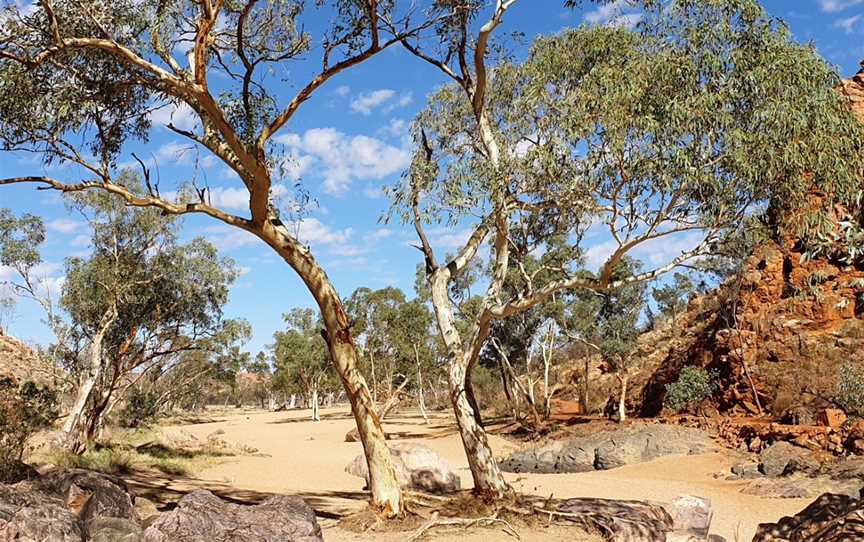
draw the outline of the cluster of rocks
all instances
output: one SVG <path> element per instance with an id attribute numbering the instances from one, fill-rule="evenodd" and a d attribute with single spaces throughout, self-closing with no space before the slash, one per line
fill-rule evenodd
<path id="1" fill-rule="evenodd" d="M 461 480 L 446 460 L 426 445 L 410 442 L 400 442 L 389 445 L 390 452 L 397 478 L 403 488 L 434 494 L 444 494 L 458 492 L 461 488 Z M 364 455 L 360 454 L 344 469 L 348 473 L 366 480 L 367 486 L 369 482 L 368 464 Z"/>
<path id="2" fill-rule="evenodd" d="M 246 506 L 227 502 L 207 491 L 197 491 L 184 496 L 170 512 L 161 513 L 148 501 L 133 496 L 123 481 L 115 477 L 84 470 L 53 470 L 42 476 L 12 485 L 0 485 L 0 542 L 243 542 L 251 540 L 266 542 L 321 542 L 323 538 L 313 510 L 300 497 L 274 496 L 258 505 Z"/>
<path id="3" fill-rule="evenodd" d="M 721 475 L 727 479 L 748 481 L 741 491 L 746 494 L 773 498 L 802 498 L 811 497 L 830 491 L 856 497 L 864 481 L 864 458 L 854 457 L 838 459 L 828 454 L 822 454 L 782 441 L 764 448 L 756 458 L 736 464 L 731 468 L 731 472 Z"/>
<path id="4" fill-rule="evenodd" d="M 522 473 L 573 473 L 612 469 L 626 465 L 648 461 L 667 455 L 687 455 L 705 453 L 716 450 L 716 446 L 707 433 L 693 428 L 660 424 L 633 424 L 619 429 L 599 432 L 589 436 L 572 438 L 553 442 L 540 447 L 519 451 L 502 461 L 500 465 L 505 472 Z"/>

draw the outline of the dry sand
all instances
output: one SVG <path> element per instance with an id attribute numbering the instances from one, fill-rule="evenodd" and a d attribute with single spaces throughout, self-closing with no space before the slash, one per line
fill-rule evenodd
<path id="1" fill-rule="evenodd" d="M 347 408 L 323 409 L 321 422 L 310 422 L 306 411 L 283 412 L 243 411 L 212 412 L 208 423 L 176 425 L 162 428 L 167 435 L 183 438 L 184 433 L 202 439 L 219 430 L 226 441 L 258 448 L 259 455 L 234 457 L 197 474 L 202 484 L 236 489 L 238 496 L 271 493 L 296 494 L 305 497 L 321 516 L 327 542 L 362 540 L 391 541 L 405 540 L 405 534 L 372 533 L 359 535 L 341 530 L 333 519 L 365 506 L 364 481 L 344 473 L 344 466 L 361 452 L 360 443 L 344 443 L 344 436 L 354 425 Z M 578 474 L 537 474 L 507 475 L 515 487 L 522 492 L 559 498 L 584 496 L 591 497 L 669 501 L 679 495 L 688 494 L 710 498 L 715 512 L 711 533 L 724 537 L 730 542 L 751 540 L 758 524 L 796 513 L 809 503 L 810 499 L 770 499 L 740 494 L 741 483 L 715 479 L 712 474 L 730 468 L 732 461 L 721 453 L 697 456 L 674 456 L 613 470 Z M 386 420 L 385 429 L 400 439 L 421 441 L 445 457 L 459 472 L 464 486 L 471 484 L 471 478 L 459 437 L 449 416 L 438 413 L 427 427 L 420 417 L 408 414 Z M 472 532 L 459 529 L 435 534 L 433 540 L 461 542 L 503 540 L 509 538 L 500 530 L 483 530 Z M 574 540 L 571 529 L 552 527 L 547 529 L 537 528 L 522 533 L 522 539 L 540 542 Z M 492 434 L 491 443 L 499 458 L 515 448 L 514 444 Z"/>

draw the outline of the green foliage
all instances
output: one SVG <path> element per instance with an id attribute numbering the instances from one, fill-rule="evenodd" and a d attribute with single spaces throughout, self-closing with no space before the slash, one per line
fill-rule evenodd
<path id="1" fill-rule="evenodd" d="M 16 476 L 25 451 L 28 439 L 37 432 L 50 426 L 58 415 L 58 401 L 56 393 L 51 389 L 39 386 L 32 382 L 26 382 L 19 387 L 12 379 L 4 378 L 0 380 L 0 480 L 8 480 Z"/>
<path id="2" fill-rule="evenodd" d="M 858 417 L 864 417 L 864 367 L 857 363 L 847 362 L 840 367 L 835 395 L 835 400 L 848 415 Z"/>
<path id="3" fill-rule="evenodd" d="M 853 203 L 859 191 L 864 154 L 864 132 L 837 91 L 839 77 L 811 46 L 795 43 L 784 24 L 768 16 L 755 0 L 686 0 L 648 11 L 638 28 L 584 27 L 537 39 L 524 63 L 501 62 L 490 77 L 487 95 L 488 120 L 502 155 L 499 165 L 490 163 L 474 112 L 458 85 L 447 86 L 435 93 L 417 119 L 415 134 L 420 150 L 424 136 L 433 154 L 429 161 L 419 152 L 405 181 L 391 189 L 394 209 L 409 221 L 415 191 L 421 192 L 420 215 L 430 222 L 456 223 L 468 217 L 488 215 L 495 206 L 512 205 L 507 215 L 511 231 L 518 232 L 527 223 L 534 231 L 529 248 L 548 247 L 551 239 L 564 238 L 581 243 L 588 225 L 607 225 L 625 254 L 643 242 L 682 230 L 705 241 L 702 253 L 715 253 L 745 225 L 771 224 L 775 233 L 790 232 L 811 240 L 812 225 L 797 219 L 799 209 L 822 224 L 836 203 Z M 815 204 L 807 199 L 814 191 L 829 195 Z M 572 272 L 579 267 L 576 256 L 563 269 Z M 605 263 L 613 266 L 620 253 Z"/>
<path id="4" fill-rule="evenodd" d="M 666 394 L 664 400 L 664 406 L 674 411 L 679 411 L 697 404 L 713 395 L 717 390 L 717 375 L 710 373 L 701 367 L 689 366 L 682 369 L 676 382 L 666 385 Z"/>
<path id="5" fill-rule="evenodd" d="M 652 296 L 663 316 L 670 318 L 674 321 L 680 313 L 684 311 L 687 307 L 688 295 L 693 291 L 694 287 L 692 280 L 686 275 L 679 273 L 675 273 L 671 281 L 662 286 L 653 288 L 652 291 Z"/>
<path id="6" fill-rule="evenodd" d="M 158 394 L 139 386 L 135 386 L 126 394 L 124 407 L 119 414 L 119 422 L 121 427 L 130 428 L 136 428 L 148 425 L 155 420 L 159 413 Z"/>
<path id="7" fill-rule="evenodd" d="M 274 386 L 287 393 L 297 393 L 310 394 L 335 377 L 326 343 L 320 333 L 322 326 L 314 310 L 306 308 L 296 308 L 282 316 L 288 329 L 274 333 L 274 344 L 270 346 L 274 369 Z"/>

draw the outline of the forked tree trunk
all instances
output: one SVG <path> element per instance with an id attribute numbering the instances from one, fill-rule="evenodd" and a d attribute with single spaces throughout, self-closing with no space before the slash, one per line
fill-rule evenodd
<path id="1" fill-rule="evenodd" d="M 448 296 L 448 284 L 445 276 L 432 276 L 431 285 L 433 304 L 440 333 L 448 351 L 448 380 L 450 391 L 450 396 L 474 483 L 474 492 L 495 497 L 502 497 L 512 491 L 502 474 L 495 460 L 485 430 L 479 422 L 469 399 L 466 386 L 470 363 L 469 354 L 464 351 L 460 337 L 455 325 L 455 320 Z"/>
<path id="2" fill-rule="evenodd" d="M 326 333 L 326 340 L 332 362 L 341 380 L 352 409 L 369 470 L 369 486 L 372 496 L 372 505 L 389 517 L 403 514 L 403 501 L 401 487 L 397 479 L 381 423 L 375 412 L 374 405 L 368 386 L 358 367 L 356 346 L 350 330 L 350 324 L 338 294 L 324 271 L 315 260 L 310 251 L 295 240 L 275 215 L 254 232 L 273 248 L 300 276 L 315 299 L 320 310 Z"/>
<path id="3" fill-rule="evenodd" d="M 112 306 L 103 316 L 100 322 L 99 327 L 92 339 L 89 351 L 89 362 L 71 410 L 62 429 L 62 445 L 65 450 L 75 454 L 83 453 L 86 449 L 87 443 L 87 432 L 89 424 L 85 419 L 85 413 L 88 405 L 91 401 L 98 380 L 102 372 L 102 347 L 104 338 L 117 316 L 116 307 Z"/>
<path id="4" fill-rule="evenodd" d="M 451 399 L 474 483 L 475 492 L 495 497 L 500 497 L 510 492 L 511 488 L 504 478 L 495 460 L 484 429 L 478 422 L 472 406 L 468 399 L 465 386 L 468 363 L 463 359 L 451 361 L 449 368 L 449 379 Z"/>

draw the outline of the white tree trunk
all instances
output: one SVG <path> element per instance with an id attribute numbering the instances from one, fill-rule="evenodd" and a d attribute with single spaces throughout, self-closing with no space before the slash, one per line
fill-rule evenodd
<path id="1" fill-rule="evenodd" d="M 403 500 L 401 488 L 396 475 L 381 423 L 376 414 L 369 388 L 358 367 L 356 346 L 350 328 L 350 323 L 339 296 L 326 274 L 306 247 L 296 241 L 277 216 L 271 215 L 254 233 L 271 246 L 300 276 L 315 299 L 320 310 L 326 333 L 326 340 L 332 363 L 339 376 L 350 402 L 369 470 L 369 486 L 372 496 L 372 505 L 387 516 L 398 516 L 403 514 Z"/>
<path id="2" fill-rule="evenodd" d="M 440 332 L 448 351 L 448 376 L 450 396 L 474 483 L 475 492 L 499 498 L 512 491 L 502 474 L 495 460 L 484 428 L 478 423 L 466 393 L 466 384 L 470 362 L 470 354 L 463 350 L 461 339 L 455 325 L 455 320 L 448 295 L 448 280 L 440 275 L 432 277 L 431 284 L 433 304 Z"/>
<path id="3" fill-rule="evenodd" d="M 626 409 L 626 403 L 627 389 L 629 377 L 628 373 L 625 371 L 620 373 L 618 377 L 620 384 L 620 392 L 618 408 L 618 414 L 619 422 L 623 423 L 626 419 L 627 414 Z"/>
<path id="4" fill-rule="evenodd" d="M 98 329 L 91 342 L 89 350 L 89 362 L 80 384 L 75 400 L 62 429 L 62 442 L 64 449 L 74 453 L 82 453 L 86 448 L 84 433 L 87 425 L 85 418 L 85 411 L 93 395 L 98 380 L 102 372 L 102 347 L 104 338 L 110 327 L 116 319 L 117 315 L 116 307 L 112 306 L 102 318 Z"/>
<path id="5" fill-rule="evenodd" d="M 317 387 L 312 390 L 310 402 L 311 402 L 311 417 L 313 421 L 320 421 L 319 408 L 319 399 Z"/>

